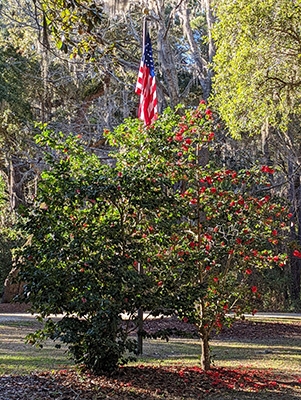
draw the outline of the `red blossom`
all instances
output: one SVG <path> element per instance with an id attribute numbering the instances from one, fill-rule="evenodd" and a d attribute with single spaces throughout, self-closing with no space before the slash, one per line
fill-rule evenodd
<path id="1" fill-rule="evenodd" d="M 197 204 L 197 199 L 196 198 L 192 198 L 190 201 L 190 204 L 194 205 Z"/>
<path id="2" fill-rule="evenodd" d="M 298 257 L 296 258 L 301 258 L 301 252 L 299 250 L 295 249 L 293 252 L 293 256 Z"/>
<path id="3" fill-rule="evenodd" d="M 256 286 L 252 286 L 251 289 L 252 292 L 255 293 L 257 292 L 257 287 Z"/>
<path id="4" fill-rule="evenodd" d="M 265 173 L 273 174 L 274 172 L 274 170 L 268 166 L 264 165 L 261 167 L 261 171 Z"/>
<path id="5" fill-rule="evenodd" d="M 206 178 L 207 183 L 210 185 L 214 182 L 213 181 L 212 177 L 208 176 Z"/>
<path id="6" fill-rule="evenodd" d="M 179 142 L 183 141 L 184 139 L 182 135 L 180 134 L 176 134 L 175 138 L 174 139 Z"/>
<path id="7" fill-rule="evenodd" d="M 248 268 L 248 270 L 247 268 L 245 272 L 247 275 L 251 275 L 252 274 L 252 270 Z"/>

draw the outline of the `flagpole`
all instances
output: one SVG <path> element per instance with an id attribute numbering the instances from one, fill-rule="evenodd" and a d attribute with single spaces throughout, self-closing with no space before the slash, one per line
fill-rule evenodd
<path id="1" fill-rule="evenodd" d="M 138 313 L 138 323 L 137 342 L 137 346 L 138 354 L 143 354 L 143 308 L 139 306 Z M 142 57 L 143 57 L 145 49 L 147 32 L 147 27 L 148 13 L 149 13 L 148 9 L 143 10 L 146 15 L 145 14 L 143 21 L 143 32 L 142 53 Z M 141 275 L 143 274 L 143 267 L 139 261 L 138 266 L 138 274 Z"/>
<path id="2" fill-rule="evenodd" d="M 146 42 L 147 26 L 148 15 L 148 11 L 146 8 L 145 13 L 146 15 L 144 16 L 143 25 L 143 41 L 142 52 L 144 52 Z"/>

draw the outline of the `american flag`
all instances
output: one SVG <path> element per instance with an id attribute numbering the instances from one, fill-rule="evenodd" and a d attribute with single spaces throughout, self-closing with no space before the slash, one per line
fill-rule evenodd
<path id="1" fill-rule="evenodd" d="M 158 114 L 157 107 L 156 83 L 155 79 L 154 64 L 152 54 L 152 48 L 149 33 L 147 33 L 144 48 L 144 50 L 139 70 L 135 93 L 140 95 L 140 103 L 138 113 L 138 118 L 142 120 L 146 126 L 150 125 L 157 117 Z"/>

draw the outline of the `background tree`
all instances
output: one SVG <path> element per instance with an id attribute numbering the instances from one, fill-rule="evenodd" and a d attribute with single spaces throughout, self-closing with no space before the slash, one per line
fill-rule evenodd
<path id="1" fill-rule="evenodd" d="M 215 67 L 215 76 L 213 101 L 233 138 L 261 133 L 262 141 L 261 157 L 265 157 L 268 163 L 277 165 L 282 169 L 282 173 L 274 183 L 276 188 L 283 185 L 282 191 L 289 200 L 293 217 L 291 232 L 291 239 L 300 247 L 300 125 L 298 121 L 300 113 L 300 67 L 298 59 L 298 50 L 300 42 L 300 7 L 297 3 L 284 0 L 247 2 L 243 0 L 238 2 L 215 2 L 215 10 L 218 21 L 214 29 L 217 51 L 214 61 Z M 291 254 L 291 296 L 296 305 L 300 300 L 300 260 Z"/>

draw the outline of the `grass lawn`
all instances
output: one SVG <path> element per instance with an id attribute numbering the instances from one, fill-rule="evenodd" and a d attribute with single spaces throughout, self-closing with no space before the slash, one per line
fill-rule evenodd
<path id="1" fill-rule="evenodd" d="M 7 374 L 22 375 L 31 373 L 36 371 L 60 369 L 71 365 L 71 361 L 67 357 L 65 349 L 56 349 L 52 341 L 46 342 L 42 349 L 30 345 L 25 343 L 25 336 L 29 333 L 31 333 L 42 326 L 35 321 L 25 321 L 9 321 L 0 323 L 0 375 Z"/>

